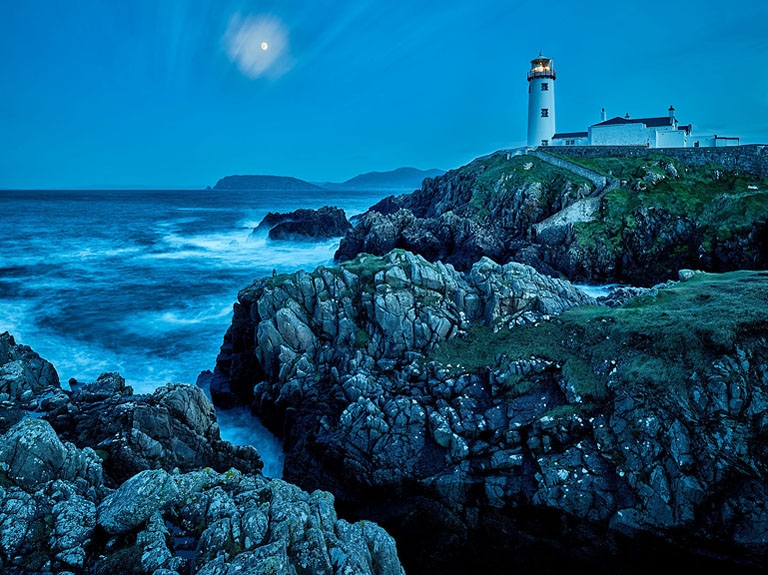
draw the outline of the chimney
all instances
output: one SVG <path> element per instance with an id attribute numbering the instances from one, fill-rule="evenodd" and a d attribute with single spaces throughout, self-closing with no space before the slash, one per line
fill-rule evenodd
<path id="1" fill-rule="evenodd" d="M 676 124 L 675 111 L 674 107 L 670 106 L 668 110 L 669 118 L 671 126 Z"/>
<path id="2" fill-rule="evenodd" d="M 601 113 L 601 122 L 605 122 L 606 120 L 606 113 L 605 108 L 602 108 Z"/>

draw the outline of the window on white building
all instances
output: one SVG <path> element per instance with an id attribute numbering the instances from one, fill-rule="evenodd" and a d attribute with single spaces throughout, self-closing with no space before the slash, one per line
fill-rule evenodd
<path id="1" fill-rule="evenodd" d="M 547 82 L 543 82 L 541 85 L 541 91 L 548 91 L 548 84 Z"/>
<path id="2" fill-rule="evenodd" d="M 543 108 L 542 110 L 541 108 L 541 117 L 548 117 L 548 110 L 547 108 Z"/>
<path id="3" fill-rule="evenodd" d="M 566 139 L 565 144 L 566 145 L 575 145 L 575 140 L 571 139 Z"/>
<path id="4" fill-rule="evenodd" d="M 549 144 L 549 140 L 545 139 L 544 138 L 541 142 L 541 145 L 544 146 L 548 146 Z"/>

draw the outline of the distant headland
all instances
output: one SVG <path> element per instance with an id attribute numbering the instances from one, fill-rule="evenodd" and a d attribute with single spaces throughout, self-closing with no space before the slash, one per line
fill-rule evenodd
<path id="1" fill-rule="evenodd" d="M 369 190 L 412 191 L 421 187 L 423 180 L 428 177 L 432 178 L 445 174 L 444 170 L 436 169 L 422 170 L 410 167 L 405 167 L 383 172 L 371 172 L 359 175 L 340 183 L 329 182 L 317 183 L 311 183 L 294 177 L 267 175 L 234 175 L 221 178 L 214 186 L 213 190 L 268 191 L 312 191 L 335 190 Z"/>
<path id="2" fill-rule="evenodd" d="M 215 190 L 236 190 L 269 191 L 311 191 L 313 190 L 322 191 L 323 188 L 314 184 L 292 177 L 264 175 L 232 175 L 220 179 L 213 188 Z"/>

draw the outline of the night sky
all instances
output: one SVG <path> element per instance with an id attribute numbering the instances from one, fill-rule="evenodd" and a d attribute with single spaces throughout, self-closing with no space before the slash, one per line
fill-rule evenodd
<path id="1" fill-rule="evenodd" d="M 388 0 L 264 1 L 230 0 L 3 0 L 0 4 L 0 188 L 132 187 L 141 186 L 201 188 L 229 174 L 289 175 L 315 182 L 346 180 L 358 174 L 404 167 L 452 169 L 493 151 L 525 145 L 528 62 L 541 52 L 555 61 L 558 131 L 581 131 L 599 120 L 604 106 L 609 118 L 629 113 L 632 117 L 664 116 L 673 104 L 681 124 L 693 124 L 694 134 L 740 137 L 742 143 L 768 143 L 768 3 L 756 0 L 549 1 L 479 0 L 433 2 Z"/>

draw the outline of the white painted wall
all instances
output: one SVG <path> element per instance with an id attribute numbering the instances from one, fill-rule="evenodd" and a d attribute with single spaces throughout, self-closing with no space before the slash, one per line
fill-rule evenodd
<path id="1" fill-rule="evenodd" d="M 533 147 L 543 145 L 544 140 L 549 145 L 555 132 L 555 78 L 545 76 L 533 78 L 528 82 L 529 89 L 528 110 L 528 122 L 527 145 Z M 541 112 L 543 108 L 548 111 L 548 117 L 542 117 Z M 547 84 L 547 90 L 542 90 L 542 84 Z"/>
<path id="2" fill-rule="evenodd" d="M 587 137 L 577 138 L 559 138 L 551 140 L 550 145 L 559 146 L 589 146 L 589 140 L 588 135 Z M 574 143 L 566 143 L 572 141 Z"/>
<path id="3" fill-rule="evenodd" d="M 651 142 L 651 147 L 661 148 L 670 147 L 685 147 L 688 145 L 685 130 L 671 130 L 657 129 L 656 134 L 655 143 Z"/>
<path id="4" fill-rule="evenodd" d="M 626 124 L 606 126 L 593 126 L 589 127 L 589 133 L 590 145 L 604 145 L 606 146 L 615 145 L 619 146 L 626 145 L 644 146 L 655 143 L 655 135 L 643 124 Z"/>

